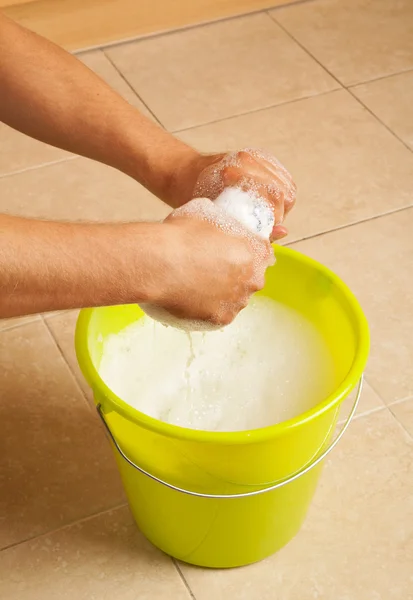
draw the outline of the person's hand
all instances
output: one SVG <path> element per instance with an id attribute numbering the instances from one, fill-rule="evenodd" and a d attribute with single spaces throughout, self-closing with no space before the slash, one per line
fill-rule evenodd
<path id="1" fill-rule="evenodd" d="M 273 210 L 275 219 L 275 226 L 272 233 L 272 242 L 282 238 L 289 232 L 282 224 L 285 218 L 294 206 L 296 197 L 296 186 L 290 174 L 277 159 L 260 150 L 249 149 L 232 153 L 209 155 L 198 155 L 192 158 L 186 166 L 177 170 L 174 187 L 174 193 L 176 197 L 174 206 L 178 206 L 192 198 L 206 197 L 213 201 L 226 187 L 236 186 L 246 191 L 250 190 L 267 199 Z"/>
<path id="2" fill-rule="evenodd" d="M 230 220 L 206 199 L 202 199 L 189 204 L 187 211 L 184 207 L 173 213 L 163 224 L 170 260 L 161 275 L 162 281 L 158 288 L 160 293 L 156 300 L 156 305 L 160 306 L 176 317 L 194 320 L 206 321 L 215 326 L 223 326 L 231 322 L 242 309 L 246 306 L 251 295 L 264 286 L 264 276 L 266 268 L 273 262 L 273 253 L 269 242 L 252 236 L 241 226 Z"/>

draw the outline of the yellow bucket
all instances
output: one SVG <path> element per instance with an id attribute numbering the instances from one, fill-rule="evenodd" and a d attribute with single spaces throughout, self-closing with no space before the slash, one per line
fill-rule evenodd
<path id="1" fill-rule="evenodd" d="M 291 420 L 261 429 L 229 433 L 197 431 L 163 423 L 142 413 L 123 402 L 103 381 L 97 373 L 105 339 L 144 315 L 137 305 L 96 308 L 81 311 L 76 330 L 76 350 L 79 363 L 85 377 L 92 388 L 99 413 L 109 434 L 133 515 L 140 529 L 153 544 L 177 559 L 200 566 L 215 567 L 236 567 L 261 560 L 284 546 L 300 529 L 317 484 L 323 459 L 345 431 L 355 410 L 360 395 L 362 375 L 367 359 L 369 347 L 368 325 L 358 302 L 343 282 L 323 265 L 286 247 L 276 247 L 277 263 L 267 271 L 266 284 L 261 294 L 282 302 L 306 315 L 322 333 L 334 358 L 336 390 L 311 410 Z M 357 397 L 349 416 L 339 435 L 332 441 L 341 403 L 358 386 Z"/>

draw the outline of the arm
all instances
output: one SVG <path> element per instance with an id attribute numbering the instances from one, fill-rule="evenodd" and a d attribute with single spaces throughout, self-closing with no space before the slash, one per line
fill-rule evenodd
<path id="1" fill-rule="evenodd" d="M 34 138 L 77 154 L 82 155 L 114 167 L 137 180 L 153 193 L 174 208 L 180 206 L 192 198 L 196 187 L 197 192 L 214 200 L 214 192 L 209 184 L 195 187 L 197 183 L 209 180 L 218 162 L 222 161 L 224 154 L 203 155 L 175 138 L 136 110 L 77 59 L 57 46 L 0 15 L 0 121 Z M 273 205 L 278 226 L 295 203 L 295 186 L 285 168 L 280 180 L 280 165 L 259 156 L 239 151 L 237 159 L 238 167 L 228 166 L 220 172 L 227 185 L 235 185 L 245 180 L 247 184 L 260 187 Z M 277 239 L 287 234 L 285 228 L 279 226 L 274 229 L 273 238 Z"/>
<path id="2" fill-rule="evenodd" d="M 223 324 L 231 321 L 260 282 L 269 258 L 269 247 L 263 245 L 257 262 L 257 248 L 244 238 L 230 237 L 212 225 L 192 219 L 175 219 L 173 224 L 82 225 L 33 221 L 0 215 L 0 318 L 50 310 L 109 304 L 146 302 L 162 306 L 180 317 L 210 320 Z M 237 154 L 237 165 L 222 163 L 223 155 L 204 156 L 176 139 L 139 113 L 74 57 L 42 38 L 0 15 L 0 120 L 34 138 L 112 166 L 135 178 L 156 195 L 176 208 L 197 194 L 214 198 L 218 192 L 212 193 L 209 178 L 214 176 L 217 161 L 221 162 L 220 185 L 258 186 L 273 204 L 278 224 L 294 204 L 295 189 L 291 180 L 272 163 L 243 152 Z M 285 227 L 274 227 L 273 238 L 286 235 Z"/>
<path id="3" fill-rule="evenodd" d="M 161 269 L 161 240 L 159 234 L 160 224 L 135 224 L 123 225 L 57 223 L 0 215 L 0 318 L 60 309 L 111 304 L 134 301 L 150 301 L 154 295 L 148 289 L 155 268 Z M 131 259 L 131 248 L 135 256 Z"/>
<path id="4" fill-rule="evenodd" d="M 131 176 L 172 206 L 177 206 L 190 199 L 198 174 L 206 158 L 155 124 L 123 99 L 104 82 L 77 59 L 49 41 L 22 27 L 0 14 L 0 121 L 38 140 L 109 165 Z"/>
<path id="5" fill-rule="evenodd" d="M 219 324 L 229 323 L 245 304 L 250 294 L 263 285 L 262 276 L 271 256 L 270 245 L 256 239 L 254 244 L 246 237 L 228 236 L 211 223 L 192 218 L 176 217 L 162 224 L 139 223 L 121 224 L 76 224 L 41 221 L 0 215 L 0 319 L 45 311 L 96 306 L 145 302 L 163 307 L 177 316 L 212 321 Z"/>

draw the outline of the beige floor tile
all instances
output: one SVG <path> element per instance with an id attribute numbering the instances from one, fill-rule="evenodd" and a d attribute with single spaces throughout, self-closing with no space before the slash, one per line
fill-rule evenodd
<path id="1" fill-rule="evenodd" d="M 140 110 L 146 117 L 153 118 L 150 112 L 109 60 L 105 55 L 103 51 L 97 50 L 92 52 L 81 53 L 76 56 L 78 58 L 101 78 L 112 88 L 131 104 Z"/>
<path id="2" fill-rule="evenodd" d="M 413 149 L 413 70 L 383 79 L 354 87 L 350 90 L 384 123 L 398 136 Z"/>
<path id="3" fill-rule="evenodd" d="M 413 3 L 409 0 L 399 0 L 395 2 L 388 0 L 318 0 L 295 5 L 271 13 L 274 19 L 279 23 L 318 60 L 345 85 L 353 85 L 413 68 Z"/>
<path id="4" fill-rule="evenodd" d="M 35 167 L 40 165 L 63 160 L 72 156 L 68 153 L 37 141 L 24 135 L 0 122 L 0 177 L 13 172 Z"/>
<path id="5" fill-rule="evenodd" d="M 216 571 L 199 569 L 182 565 L 183 572 L 197 600 L 225 600 L 229 598 L 240 600 L 312 600 L 316 598 L 324 600 L 380 600 L 413 600 L 413 579 L 411 566 L 413 562 L 413 442 L 386 409 L 356 420 L 327 462 L 319 488 L 303 529 L 291 543 L 277 554 L 263 562 L 241 569 Z"/>
<path id="6" fill-rule="evenodd" d="M 0 554 L 0 597 L 10 600 L 92 600 L 189 600 L 189 595 L 170 558 L 154 548 L 138 531 L 126 506 L 104 514 L 7 550 Z"/>
<path id="7" fill-rule="evenodd" d="M 366 380 L 363 383 L 362 395 L 356 415 L 357 416 L 361 416 L 365 414 L 385 407 L 385 405 L 383 401 L 380 397 L 369 384 Z"/>
<path id="8" fill-rule="evenodd" d="M 362 391 L 355 417 L 360 417 L 374 411 L 382 409 L 386 406 L 380 397 L 373 389 L 365 379 L 364 379 Z M 353 392 L 343 403 L 342 410 L 341 408 L 340 423 L 347 419 L 355 400 L 355 396 L 356 392 Z"/>
<path id="9" fill-rule="evenodd" d="M 389 408 L 396 418 L 413 438 L 413 397 L 407 400 L 391 405 Z"/>
<path id="10" fill-rule="evenodd" d="M 93 406 L 93 398 L 91 390 L 84 378 L 78 365 L 75 351 L 74 340 L 76 323 L 78 315 L 78 311 L 67 311 L 59 314 L 45 315 L 46 322 L 62 353 L 70 368 L 74 374 L 83 392 Z"/>
<path id="11" fill-rule="evenodd" d="M 145 102 L 164 125 L 171 130 L 177 130 L 315 94 L 337 88 L 336 82 L 264 13 L 213 24 L 203 27 L 108 49 L 107 53 Z"/>
<path id="12" fill-rule="evenodd" d="M 158 0 L 154 2 L 138 2 L 134 0 L 118 0 L 114 3 L 97 0 L 31 0 L 0 0 L 0 5 L 8 6 L 3 10 L 7 15 L 65 48 L 76 50 L 101 46 L 129 39 L 134 39 L 192 26 L 238 15 L 267 9 L 271 7 L 287 4 L 296 0 L 195 0 L 182 0 L 178 3 L 170 0 Z"/>
<path id="13" fill-rule="evenodd" d="M 36 322 L 2 332 L 0 336 L 0 417 L 1 426 L 0 503 L 0 548 L 49 531 L 95 513 L 118 505 L 125 500 L 109 445 L 95 415 L 85 401 L 43 322 Z"/>
<path id="14" fill-rule="evenodd" d="M 371 116 L 348 92 L 341 90 L 313 98 L 204 126 L 180 134 L 183 140 L 194 145 L 207 152 L 253 146 L 266 148 L 274 153 L 291 171 L 298 186 L 298 198 L 296 207 L 289 217 L 288 224 L 291 234 L 289 241 L 309 236 L 401 207 L 411 205 L 413 184 L 413 155 L 409 150 Z"/>
<path id="15" fill-rule="evenodd" d="M 16 327 L 29 322 L 39 320 L 39 315 L 32 315 L 25 317 L 20 317 L 4 319 L 0 319 L 0 332 L 9 329 Z"/>
<path id="16" fill-rule="evenodd" d="M 294 244 L 293 248 L 313 257 L 333 269 L 349 286 L 359 299 L 369 322 L 371 333 L 371 352 L 367 368 L 367 379 L 387 404 L 413 395 L 413 322 L 411 316 L 413 312 L 413 281 L 409 279 L 406 258 L 413 254 L 413 208 L 357 225 Z"/>
<path id="17" fill-rule="evenodd" d="M 83 158 L 79 158 L 58 164 L 0 179 L 0 212 L 33 217 L 70 220 L 113 221 L 136 220 L 160 220 L 169 213 L 165 205 L 132 179 L 104 165 Z"/>
<path id="18" fill-rule="evenodd" d="M 63 160 L 72 157 L 71 154 L 34 140 L 0 123 L 0 176 L 9 173 L 35 167 L 46 163 Z M 152 118 L 151 114 L 107 58 L 100 50 L 83 54 L 78 56 L 90 69 L 94 71 L 131 104 L 135 106 L 147 116 Z"/>

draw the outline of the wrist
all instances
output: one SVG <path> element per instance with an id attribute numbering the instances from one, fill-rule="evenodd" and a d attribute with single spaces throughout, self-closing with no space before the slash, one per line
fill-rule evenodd
<path id="1" fill-rule="evenodd" d="M 111 158 L 106 162 L 133 178 L 166 203 L 175 208 L 189 200 L 198 175 L 197 167 L 201 157 L 200 153 L 172 135 L 134 109 L 130 107 L 127 115 L 123 113 L 117 117 L 111 127 L 112 134 L 115 139 L 108 149 Z"/>
<path id="2" fill-rule="evenodd" d="M 181 291 L 182 282 L 182 278 L 188 275 L 186 266 L 189 252 L 187 229 L 182 227 L 176 226 L 174 222 L 165 222 L 158 225 L 158 229 L 157 238 L 158 242 L 153 250 L 151 258 L 151 275 L 146 279 L 145 294 L 145 302 L 159 306 L 164 306 L 170 302 L 171 298 L 176 297 L 177 291 Z"/>
<path id="3" fill-rule="evenodd" d="M 201 174 L 204 170 L 220 160 L 225 155 L 221 154 L 202 154 L 195 150 L 191 149 L 193 154 L 187 154 L 181 161 L 177 163 L 176 167 L 173 172 L 169 185 L 167 203 L 172 207 L 177 208 L 194 198 L 194 190 Z"/>
<path id="4" fill-rule="evenodd" d="M 182 149 L 181 152 L 177 152 L 174 157 L 172 167 L 166 180 L 165 195 L 164 201 L 173 208 L 177 208 L 190 201 L 193 197 L 193 192 L 199 175 L 203 168 L 204 156 L 193 148 L 187 147 Z"/>
<path id="5" fill-rule="evenodd" d="M 119 251 L 117 259 L 120 263 L 119 267 L 124 274 L 123 278 L 126 283 L 127 294 L 128 298 L 123 302 L 128 303 L 132 302 L 162 305 L 168 296 L 174 275 L 175 265 L 180 261 L 176 253 L 179 246 L 178 240 L 179 236 L 172 227 L 168 227 L 166 223 L 136 223 L 129 225 L 123 235 L 123 241 L 119 240 Z"/>

